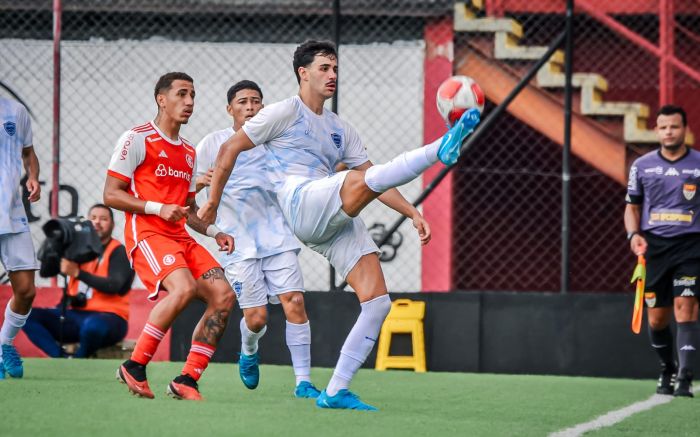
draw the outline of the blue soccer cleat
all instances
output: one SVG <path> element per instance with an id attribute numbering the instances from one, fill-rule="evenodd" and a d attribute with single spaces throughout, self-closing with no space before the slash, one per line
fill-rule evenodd
<path id="1" fill-rule="evenodd" d="M 244 385 L 249 389 L 255 389 L 259 383 L 259 355 L 256 353 L 252 355 L 246 355 L 240 352 L 239 367 L 239 371 L 240 377 Z"/>
<path id="2" fill-rule="evenodd" d="M 16 378 L 23 378 L 23 364 L 19 354 L 14 346 L 10 344 L 4 344 L 1 346 L 2 350 L 2 359 L 4 364 L 4 368 L 11 377 Z"/>
<path id="3" fill-rule="evenodd" d="M 4 360 L 0 359 L 0 380 L 4 380 L 6 378 L 6 374 L 4 366 L 3 361 Z"/>
<path id="4" fill-rule="evenodd" d="M 465 112 L 450 130 L 443 136 L 438 152 L 438 157 L 442 163 L 449 166 L 455 164 L 460 156 L 462 144 L 464 140 L 474 129 L 480 121 L 480 113 L 478 109 L 472 108 Z"/>
<path id="5" fill-rule="evenodd" d="M 318 398 L 321 393 L 311 382 L 305 381 L 301 381 L 296 387 L 294 392 L 295 398 L 314 398 L 312 399 Z"/>
<path id="6" fill-rule="evenodd" d="M 348 409 L 370 411 L 377 411 L 377 408 L 361 401 L 357 395 L 346 389 L 342 389 L 334 396 L 329 396 L 325 390 L 323 390 L 316 400 L 316 406 L 320 408 L 337 409 Z"/>

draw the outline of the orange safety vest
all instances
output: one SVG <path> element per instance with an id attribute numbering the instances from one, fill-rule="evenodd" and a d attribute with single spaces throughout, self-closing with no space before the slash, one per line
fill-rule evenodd
<path id="1" fill-rule="evenodd" d="M 129 300 L 128 293 L 123 296 L 105 293 L 93 288 L 92 291 L 92 296 L 87 299 L 86 306 L 78 309 L 86 311 L 107 312 L 113 313 L 128 321 L 129 311 Z M 107 277 L 109 268 L 109 260 L 112 253 L 115 249 L 121 246 L 120 242 L 112 238 L 104 249 L 102 256 L 92 261 L 84 263 L 79 265 L 80 270 L 90 273 L 97 276 Z M 68 293 L 71 297 L 77 295 L 80 281 L 75 278 L 70 278 L 68 285 Z"/>

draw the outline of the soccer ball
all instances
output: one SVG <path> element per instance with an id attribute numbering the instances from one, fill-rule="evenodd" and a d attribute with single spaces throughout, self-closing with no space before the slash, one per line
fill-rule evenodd
<path id="1" fill-rule="evenodd" d="M 472 108 L 476 108 L 482 113 L 485 102 L 485 95 L 482 89 L 472 78 L 465 76 L 452 76 L 443 82 L 438 89 L 437 94 L 437 107 L 439 112 L 445 121 L 451 126 L 460 118 L 465 111 Z"/>

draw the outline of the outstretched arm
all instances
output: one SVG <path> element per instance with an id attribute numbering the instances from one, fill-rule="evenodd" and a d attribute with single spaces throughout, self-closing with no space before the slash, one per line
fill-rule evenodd
<path id="1" fill-rule="evenodd" d="M 412 220 L 413 224 L 417 231 L 422 245 L 427 244 L 431 238 L 431 232 L 429 224 L 423 217 L 419 210 L 406 200 L 397 188 L 392 188 L 381 194 L 378 198 L 381 202 L 408 218 Z M 354 170 L 366 170 L 373 165 L 371 161 L 368 161 L 354 168 Z"/>
<path id="2" fill-rule="evenodd" d="M 239 154 L 244 151 L 252 149 L 256 146 L 248 137 L 243 129 L 240 129 L 220 147 L 214 168 L 209 191 L 209 197 L 207 201 L 198 212 L 198 216 L 206 223 L 213 223 L 216 218 L 216 211 L 219 205 L 225 183 L 229 178 Z"/>
<path id="3" fill-rule="evenodd" d="M 426 245 L 430 241 L 432 236 L 430 227 L 428 223 L 423 217 L 419 210 L 406 200 L 400 192 L 396 188 L 392 188 L 381 195 L 378 198 L 381 202 L 408 218 L 412 220 L 413 224 L 417 231 L 422 245 Z"/>

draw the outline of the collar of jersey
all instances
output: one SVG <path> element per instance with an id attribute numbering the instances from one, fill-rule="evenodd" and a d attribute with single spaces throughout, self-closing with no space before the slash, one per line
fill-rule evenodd
<path id="1" fill-rule="evenodd" d="M 322 114 L 318 114 L 316 113 L 308 107 L 299 95 L 295 96 L 299 101 L 300 105 L 303 107 L 306 112 L 312 115 L 317 118 L 323 118 L 326 111 L 325 104 L 325 102 L 323 106 L 323 110 Z"/>
<path id="2" fill-rule="evenodd" d="M 182 141 L 179 136 L 176 141 L 170 138 L 161 131 L 156 124 L 154 120 L 153 119 L 150 123 L 151 125 L 164 140 L 171 144 L 176 146 L 181 145 L 182 145 Z"/>

